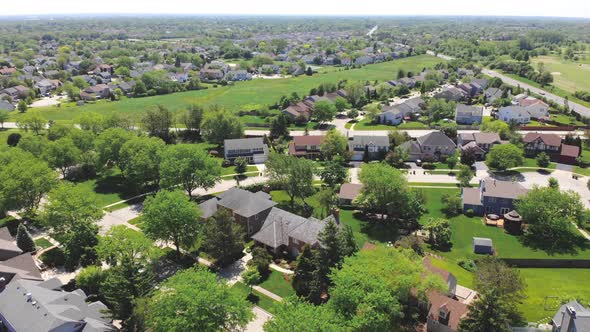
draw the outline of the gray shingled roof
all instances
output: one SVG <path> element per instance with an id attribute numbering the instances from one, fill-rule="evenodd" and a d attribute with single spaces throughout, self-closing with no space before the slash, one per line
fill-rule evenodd
<path id="1" fill-rule="evenodd" d="M 492 239 L 486 238 L 473 237 L 473 244 L 479 246 L 489 247 L 493 247 Z"/>
<path id="2" fill-rule="evenodd" d="M 10 282 L 0 294 L 0 313 L 13 328 L 18 331 L 48 331 L 62 327 L 66 325 L 85 324 L 83 331 L 109 331 L 113 329 L 108 318 L 104 318 L 102 311 L 106 309 L 103 303 L 97 302 L 91 304 L 85 303 L 86 297 L 83 291 L 65 292 L 60 290 L 61 283 L 56 278 L 43 282 L 22 279 Z M 26 297 L 30 293 L 30 300 Z"/>
<path id="3" fill-rule="evenodd" d="M 10 282 L 11 280 L 22 279 L 36 280 L 43 281 L 41 274 L 30 253 L 24 253 L 20 255 L 1 262 L 0 263 L 0 277 L 4 277 L 7 282 Z"/>
<path id="4" fill-rule="evenodd" d="M 276 205 L 277 203 L 270 200 L 270 196 L 258 193 L 254 193 L 238 188 L 234 187 L 219 195 L 219 199 L 217 204 L 227 208 L 244 217 L 249 217 L 255 215 Z"/>
<path id="5" fill-rule="evenodd" d="M 218 197 L 214 197 L 210 199 L 199 204 L 202 212 L 201 218 L 208 218 L 214 215 L 217 211 Z"/>
<path id="6" fill-rule="evenodd" d="M 479 106 L 473 106 L 461 104 L 457 104 L 456 109 L 456 115 L 459 116 L 482 116 L 483 114 L 483 107 Z"/>
<path id="7" fill-rule="evenodd" d="M 352 144 L 355 145 L 360 145 L 367 146 L 365 145 L 385 146 L 389 146 L 389 137 L 386 135 L 379 136 L 361 135 L 356 135 L 353 137 Z"/>
<path id="8" fill-rule="evenodd" d="M 420 145 L 418 142 L 411 140 L 412 141 L 407 141 L 403 143 L 400 145 L 400 149 L 407 151 L 410 154 L 421 154 L 421 150 Z"/>
<path id="9" fill-rule="evenodd" d="M 256 137 L 254 138 L 229 139 L 224 140 L 224 146 L 225 150 L 245 149 L 262 148 L 264 147 L 263 137 Z"/>
<path id="10" fill-rule="evenodd" d="M 455 148 L 456 144 L 447 136 L 443 132 L 439 131 L 435 131 L 430 133 L 423 136 L 417 138 L 418 143 L 422 146 L 445 146 L 451 148 Z"/>
<path id="11" fill-rule="evenodd" d="M 259 232 L 258 232 L 252 236 L 253 239 L 272 248 L 277 248 L 283 245 L 288 245 L 289 241 L 289 233 L 295 229 L 308 221 L 306 218 L 299 216 L 275 207 L 273 207 L 266 218 Z"/>
<path id="12" fill-rule="evenodd" d="M 575 327 L 577 328 L 577 331 L 590 331 L 590 311 L 578 302 L 574 300 L 563 305 L 559 309 L 554 316 L 552 320 L 554 323 L 555 327 L 560 328 L 564 331 L 571 327 L 569 323 L 570 316 L 566 312 L 568 308 L 573 308 L 575 311 L 576 317 L 574 320 Z M 566 317 L 564 322 L 564 313 Z M 563 326 L 567 326 L 565 330 Z"/>
<path id="13" fill-rule="evenodd" d="M 503 181 L 491 178 L 487 178 L 482 180 L 484 186 L 483 195 L 489 197 L 493 197 L 515 199 L 526 194 L 528 190 L 520 184 L 516 182 L 507 181 Z"/>

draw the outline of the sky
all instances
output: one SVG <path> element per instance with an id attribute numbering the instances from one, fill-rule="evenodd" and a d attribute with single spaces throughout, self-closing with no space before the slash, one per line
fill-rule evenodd
<path id="1" fill-rule="evenodd" d="M 52 0 L 20 0 L 16 1 L 4 0 L 0 6 L 0 16 L 55 14 L 114 14 L 118 13 L 149 14 L 209 14 L 248 15 L 411 15 L 465 15 L 488 16 L 540 16 L 563 17 L 583 17 L 590 18 L 590 0 L 494 0 L 490 1 L 474 0 L 350 0 L 301 0 L 289 1 L 267 0 L 111 0 L 92 1 Z"/>

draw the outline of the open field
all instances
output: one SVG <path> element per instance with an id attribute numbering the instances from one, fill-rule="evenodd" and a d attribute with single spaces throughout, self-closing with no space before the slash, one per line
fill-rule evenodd
<path id="1" fill-rule="evenodd" d="M 94 112 L 106 114 L 115 112 L 131 116 L 137 117 L 147 110 L 159 104 L 168 108 L 172 111 L 176 111 L 194 103 L 206 106 L 216 104 L 224 107 L 232 111 L 239 111 L 244 105 L 251 104 L 265 105 L 276 103 L 282 96 L 296 92 L 301 96 L 307 95 L 310 89 L 324 82 L 337 83 L 341 80 L 346 80 L 350 82 L 363 81 L 388 80 L 396 77 L 398 69 L 402 68 L 407 71 L 418 71 L 425 67 L 431 67 L 444 60 L 426 55 L 422 55 L 367 66 L 357 69 L 332 71 L 328 73 L 282 79 L 267 80 L 261 79 L 243 82 L 238 82 L 233 86 L 229 86 L 157 96 L 140 98 L 130 98 L 114 102 L 102 101 L 82 106 L 71 105 L 59 107 L 49 107 L 39 108 L 45 117 L 52 120 L 74 120 L 84 112 Z M 18 119 L 19 114 L 13 114 L 12 119 Z"/>
<path id="2" fill-rule="evenodd" d="M 553 74 L 554 80 L 553 85 L 556 87 L 571 93 L 581 90 L 586 91 L 590 91 L 590 80 L 587 78 L 590 77 L 590 64 L 581 63 L 565 60 L 557 56 L 540 56 L 531 58 L 533 64 L 543 63 L 546 69 Z"/>

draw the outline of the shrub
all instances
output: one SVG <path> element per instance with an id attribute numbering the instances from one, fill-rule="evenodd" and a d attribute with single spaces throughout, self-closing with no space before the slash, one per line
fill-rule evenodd
<path id="1" fill-rule="evenodd" d="M 474 215 L 474 210 L 472 209 L 467 209 L 465 213 L 465 215 L 469 217 L 473 217 Z"/>
<path id="2" fill-rule="evenodd" d="M 63 250 L 60 248 L 55 248 L 50 250 L 49 250 L 44 253 L 39 257 L 42 262 L 46 265 L 51 268 L 62 266 L 64 265 L 65 261 L 65 256 Z"/>
<path id="3" fill-rule="evenodd" d="M 477 266 L 475 262 L 473 260 L 464 258 L 462 259 L 458 259 L 457 264 L 463 268 L 464 269 L 470 272 L 476 272 L 477 270 Z"/>
<path id="4" fill-rule="evenodd" d="M 24 252 L 33 252 L 36 250 L 36 246 L 34 241 L 27 229 L 25 225 L 21 223 L 18 227 L 17 232 L 16 240 L 17 242 L 17 246 Z"/>
<path id="5" fill-rule="evenodd" d="M 423 169 L 432 170 L 434 170 L 436 168 L 434 164 L 430 163 L 423 163 L 422 166 Z"/>

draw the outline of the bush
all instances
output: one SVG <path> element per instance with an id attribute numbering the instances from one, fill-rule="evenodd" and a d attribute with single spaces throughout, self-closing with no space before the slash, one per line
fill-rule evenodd
<path id="1" fill-rule="evenodd" d="M 464 258 L 458 260 L 457 263 L 460 266 L 464 269 L 470 272 L 476 272 L 477 270 L 477 266 L 475 262 L 473 260 Z"/>
<path id="2" fill-rule="evenodd" d="M 423 163 L 422 166 L 423 169 L 432 170 L 434 170 L 436 168 L 434 164 L 430 163 Z"/>
<path id="3" fill-rule="evenodd" d="M 63 266 L 65 262 L 65 256 L 63 250 L 60 248 L 55 248 L 50 250 L 49 250 L 42 254 L 39 258 L 44 264 L 51 268 L 60 267 L 58 266 Z"/>
<path id="4" fill-rule="evenodd" d="M 465 215 L 469 217 L 473 217 L 474 215 L 474 210 L 472 209 L 467 209 L 465 213 Z"/>
<path id="5" fill-rule="evenodd" d="M 252 250 L 252 259 L 248 262 L 248 266 L 257 269 L 260 274 L 264 276 L 269 273 L 269 265 L 272 259 L 272 257 L 265 248 L 261 247 L 257 247 Z"/>
<path id="6" fill-rule="evenodd" d="M 101 282 L 104 280 L 105 275 L 103 272 L 101 267 L 97 266 L 88 266 L 80 271 L 80 272 L 76 277 L 76 286 L 84 290 L 86 294 L 91 295 L 91 294 L 98 295 Z"/>

